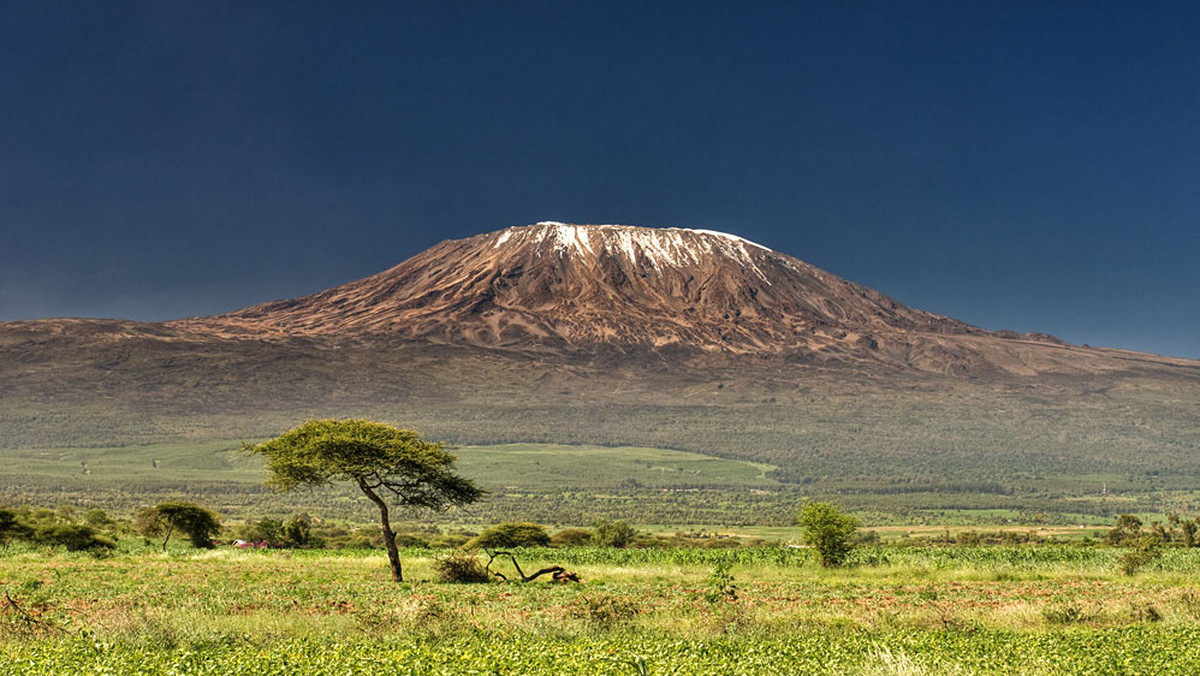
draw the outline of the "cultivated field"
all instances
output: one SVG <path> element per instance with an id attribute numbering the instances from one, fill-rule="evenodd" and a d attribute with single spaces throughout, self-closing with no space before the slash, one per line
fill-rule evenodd
<path id="1" fill-rule="evenodd" d="M 581 584 L 518 583 L 456 584 L 436 582 L 429 551 L 405 551 L 407 584 L 391 584 L 381 552 L 191 550 L 181 546 L 164 554 L 126 537 L 116 555 L 107 559 L 19 545 L 0 550 L 0 674 L 542 674 L 919 674 L 923 673 L 1134 674 L 1193 673 L 1200 660 L 1200 589 L 1195 578 L 1200 549 L 1171 549 L 1131 577 L 1117 571 L 1121 549 L 1071 546 L 912 548 L 859 548 L 847 569 L 817 568 L 806 550 L 779 548 L 712 550 L 539 549 L 519 553 L 523 566 L 560 563 L 581 575 Z"/>

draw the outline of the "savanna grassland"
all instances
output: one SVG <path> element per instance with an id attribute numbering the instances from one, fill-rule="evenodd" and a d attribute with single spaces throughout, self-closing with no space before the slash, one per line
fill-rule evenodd
<path id="1" fill-rule="evenodd" d="M 370 416 L 461 447 L 464 467 L 472 460 L 466 448 L 529 444 L 581 449 L 621 463 L 623 471 L 594 474 L 579 453 L 556 459 L 512 456 L 513 465 L 492 464 L 505 476 L 489 484 L 492 502 L 478 506 L 480 523 L 518 517 L 546 523 L 587 523 L 599 516 L 642 522 L 780 525 L 801 498 L 832 499 L 876 521 L 900 524 L 1042 522 L 1060 524 L 1105 521 L 1122 512 L 1200 512 L 1200 371 L 1194 362 L 1063 346 L 1051 350 L 1062 363 L 1037 376 L 977 370 L 958 375 L 895 368 L 827 353 L 732 357 L 614 349 L 557 354 L 547 348 L 505 351 L 367 338 L 327 344 L 303 339 L 255 340 L 177 335 L 159 326 L 78 322 L 7 325 L 0 335 L 0 454 L 13 462 L 0 499 L 46 504 L 72 502 L 105 492 L 104 507 L 171 496 L 192 498 L 230 512 L 273 502 L 251 479 L 255 468 L 223 454 L 247 442 L 272 437 L 311 418 Z M 753 466 L 753 481 L 723 472 L 664 477 L 597 449 L 677 451 Z M 105 486 L 101 476 L 118 466 L 129 470 L 125 484 Z"/>
<path id="2" fill-rule="evenodd" d="M 416 514 L 412 517 L 449 524 L 484 524 L 510 520 L 527 520 L 552 525 L 588 524 L 600 517 L 646 524 L 787 527 L 803 499 L 834 500 L 861 514 L 871 525 L 918 526 L 1110 525 L 1116 513 L 1135 513 L 1161 516 L 1173 512 L 1189 515 L 1200 509 L 1195 487 L 1178 477 L 1107 472 L 1092 476 L 1099 485 L 1094 492 L 1076 475 L 1042 476 L 1039 481 L 1059 488 L 1015 489 L 1008 482 L 1028 480 L 1024 457 L 994 453 L 978 481 L 956 484 L 908 483 L 895 473 L 888 478 L 877 462 L 847 460 L 820 481 L 789 483 L 771 463 L 652 447 L 514 443 L 454 447 L 461 473 L 489 491 L 484 499 L 468 508 L 435 515 Z M 354 487 L 344 486 L 279 496 L 263 485 L 262 460 L 241 453 L 242 439 L 106 447 L 39 447 L 0 450 L 0 505 L 70 505 L 127 511 L 163 500 L 185 498 L 216 509 L 232 520 L 284 515 L 304 511 L 339 520 L 368 521 L 373 517 Z M 879 472 L 869 482 L 858 473 Z"/>
<path id="3" fill-rule="evenodd" d="M 1200 549 L 1170 549 L 1130 577 L 1118 572 L 1121 549 L 1072 546 L 959 547 L 947 548 L 859 547 L 846 568 L 820 569 L 809 551 L 776 547 L 712 550 L 526 549 L 517 554 L 526 568 L 557 562 L 580 574 L 579 584 L 517 583 L 454 584 L 436 581 L 429 550 L 405 550 L 406 584 L 388 582 L 386 560 L 379 551 L 203 551 L 177 546 L 164 553 L 126 537 L 115 555 L 101 558 L 18 544 L 0 550 L 0 674 L 343 674 L 356 673 L 463 674 L 918 674 L 922 673 L 1133 674 L 1192 674 L 1200 660 L 1200 589 L 1194 577 Z"/>
<path id="4" fill-rule="evenodd" d="M 461 474 L 475 480 L 489 492 L 482 501 L 468 508 L 435 515 L 413 514 L 413 518 L 431 517 L 442 523 L 493 523 L 516 518 L 555 524 L 587 524 L 600 517 L 679 524 L 718 523 L 731 524 L 770 523 L 778 506 L 796 504 L 800 496 L 768 476 L 773 466 L 666 449 L 535 444 L 488 445 L 454 448 Z M 262 460 L 242 452 L 240 441 L 221 441 L 107 448 L 44 448 L 3 450 L 6 461 L 0 468 L 0 504 L 65 504 L 131 511 L 144 504 L 183 496 L 219 510 L 226 517 L 240 519 L 307 510 L 325 517 L 357 521 L 373 518 L 356 487 L 340 486 L 282 496 L 263 485 Z"/>

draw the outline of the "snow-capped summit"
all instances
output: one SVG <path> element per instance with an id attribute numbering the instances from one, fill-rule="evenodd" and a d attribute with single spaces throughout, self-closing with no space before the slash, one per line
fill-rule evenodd
<path id="1" fill-rule="evenodd" d="M 913 331 L 941 334 L 985 333 L 961 322 L 906 307 L 881 294 L 737 236 L 714 231 L 613 225 L 579 225 L 547 221 L 441 243 L 385 272 L 304 298 L 263 304 L 225 315 L 181 321 L 230 334 L 259 334 L 341 336 L 374 334 L 497 347 L 609 345 L 659 347 L 668 345 L 710 351 L 777 353 L 797 349 L 877 349 L 890 332 Z"/>

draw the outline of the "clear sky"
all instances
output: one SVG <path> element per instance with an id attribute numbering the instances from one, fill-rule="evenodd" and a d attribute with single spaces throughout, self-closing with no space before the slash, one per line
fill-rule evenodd
<path id="1" fill-rule="evenodd" d="M 325 2 L 152 2 L 10 2 L 0 4 L 0 320 L 62 316 L 98 316 L 153 320 L 212 313 L 315 291 L 385 269 L 439 241 L 542 220 L 704 228 L 738 234 L 920 307 L 994 329 L 1038 330 L 1077 342 L 1200 358 L 1200 2 L 894 2 Z"/>

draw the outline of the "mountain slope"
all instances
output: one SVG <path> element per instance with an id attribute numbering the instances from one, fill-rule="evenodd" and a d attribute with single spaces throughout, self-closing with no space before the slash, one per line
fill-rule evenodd
<path id="1" fill-rule="evenodd" d="M 1055 343 L 1049 337 L 991 333 L 959 321 L 907 307 L 871 289 L 841 279 L 800 260 L 731 235 L 707 231 L 604 225 L 583 226 L 544 222 L 441 243 L 387 271 L 310 296 L 262 304 L 223 315 L 172 322 L 170 327 L 224 336 L 300 336 L 339 339 L 381 336 L 501 348 L 672 348 L 738 354 L 803 354 L 821 360 L 865 361 L 949 372 L 995 370 L 994 361 L 960 338 L 973 337 Z"/>

